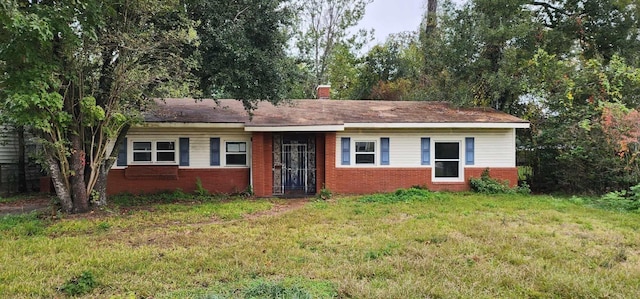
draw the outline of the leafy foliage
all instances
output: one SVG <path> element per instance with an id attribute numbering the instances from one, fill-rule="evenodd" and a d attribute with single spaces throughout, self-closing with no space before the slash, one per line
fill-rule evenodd
<path id="1" fill-rule="evenodd" d="M 80 275 L 69 280 L 59 287 L 59 291 L 71 296 L 83 295 L 88 293 L 92 291 L 98 285 L 91 271 L 84 271 Z"/>
<path id="2" fill-rule="evenodd" d="M 432 192 L 426 189 L 413 187 L 408 189 L 399 189 L 394 192 L 388 193 L 381 193 L 370 195 L 365 195 L 359 199 L 360 202 L 369 203 L 384 203 L 388 204 L 400 202 L 407 202 L 437 200 L 445 200 L 449 198 L 447 194 L 436 192 Z"/>
<path id="3" fill-rule="evenodd" d="M 0 3 L 0 36 L 3 46 L 0 50 L 0 106 L 3 122 L 29 128 L 41 141 L 46 165 L 64 210 L 68 212 L 86 212 L 89 208 L 89 196 L 97 191 L 97 204 L 106 205 L 107 174 L 116 159 L 118 145 L 122 143 L 129 127 L 141 120 L 141 112 L 149 106 L 153 97 L 190 95 L 213 97 L 223 95 L 242 100 L 246 110 L 254 109 L 258 100 L 278 101 L 282 98 L 286 38 L 283 31 L 291 16 L 285 1 L 252 0 L 235 2 L 190 0 L 136 1 L 22 1 L 11 0 Z"/>
<path id="4" fill-rule="evenodd" d="M 251 299 L 256 298 L 271 298 L 275 299 L 280 298 L 303 299 L 308 299 L 312 298 L 308 292 L 302 288 L 295 286 L 287 287 L 281 284 L 263 281 L 258 281 L 253 284 L 244 291 L 244 298 Z"/>
<path id="5" fill-rule="evenodd" d="M 208 196 L 210 193 L 207 189 L 203 187 L 201 179 L 198 176 L 196 179 L 196 183 L 195 194 L 198 196 Z"/>
<path id="6" fill-rule="evenodd" d="M 198 44 L 193 50 L 198 58 L 198 66 L 194 71 L 198 79 L 198 85 L 204 97 L 227 97 L 242 100 L 245 107 L 249 110 L 254 109 L 260 99 L 276 103 L 284 98 L 286 77 L 289 72 L 285 51 L 287 40 L 285 30 L 290 24 L 292 16 L 288 2 L 284 0 L 216 1 L 188 0 L 187 11 L 190 17 L 195 23 L 193 28 L 197 34 Z"/>
<path id="7" fill-rule="evenodd" d="M 424 58 L 424 68 L 418 89 L 423 89 L 425 99 L 450 101 L 462 105 L 477 105 L 491 107 L 528 119 L 531 123 L 531 130 L 518 131 L 518 143 L 527 164 L 534 171 L 528 181 L 536 191 L 602 194 L 614 190 L 624 189 L 639 183 L 637 156 L 638 133 L 634 127 L 640 92 L 637 50 L 640 45 L 638 17 L 639 12 L 631 2 L 614 0 L 596 1 L 569 0 L 555 1 L 534 1 L 516 0 L 502 1 L 497 7 L 492 0 L 473 0 L 458 8 L 447 2 L 443 3 L 438 18 L 438 26 L 421 35 Z"/>
<path id="8" fill-rule="evenodd" d="M 500 181 L 496 179 L 490 177 L 490 173 L 488 168 L 482 171 L 481 178 L 470 178 L 470 185 L 472 190 L 479 193 L 486 194 L 510 194 L 514 193 L 529 194 L 530 192 L 529 186 L 524 182 L 522 186 L 514 188 L 509 187 L 508 181 Z"/>
<path id="9" fill-rule="evenodd" d="M 589 200 L 588 202 L 597 207 L 611 210 L 626 211 L 640 213 L 640 183 L 627 189 L 617 191 L 613 191 L 603 195 L 601 197 Z"/>
<path id="10" fill-rule="evenodd" d="M 320 190 L 320 192 L 318 192 L 317 199 L 322 200 L 324 201 L 329 200 L 332 198 L 333 194 L 330 189 L 326 188 L 323 183 L 323 187 Z"/>

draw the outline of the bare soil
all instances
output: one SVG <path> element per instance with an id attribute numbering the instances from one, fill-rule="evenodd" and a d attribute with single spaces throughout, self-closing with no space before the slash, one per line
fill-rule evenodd
<path id="1" fill-rule="evenodd" d="M 45 196 L 41 197 L 27 198 L 9 202 L 4 203 L 0 203 L 0 216 L 12 214 L 20 214 L 35 211 L 50 210 L 51 199 Z"/>

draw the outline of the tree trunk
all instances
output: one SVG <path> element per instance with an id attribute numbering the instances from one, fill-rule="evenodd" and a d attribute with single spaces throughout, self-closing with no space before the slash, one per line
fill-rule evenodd
<path id="1" fill-rule="evenodd" d="M 130 127 L 129 125 L 125 125 L 120 132 L 112 150 L 108 157 L 103 161 L 98 170 L 98 177 L 94 189 L 98 193 L 98 198 L 95 202 L 97 206 L 103 206 L 107 204 L 107 190 L 108 174 L 112 166 L 116 162 L 120 146 L 124 141 Z"/>
<path id="2" fill-rule="evenodd" d="M 18 192 L 22 193 L 27 192 L 26 171 L 26 159 L 25 146 L 26 148 L 25 142 L 24 131 L 25 131 L 23 126 L 19 126 L 15 129 L 17 130 L 18 144 L 18 175 L 17 179 L 18 187 Z"/>
<path id="3" fill-rule="evenodd" d="M 430 36 L 437 26 L 437 0 L 428 0 L 427 9 L 426 31 L 425 32 L 427 36 Z"/>
<path id="4" fill-rule="evenodd" d="M 94 189 L 98 193 L 98 197 L 95 202 L 96 206 L 105 206 L 107 203 L 107 187 L 108 173 L 110 168 L 103 164 L 102 164 L 97 171 L 98 171 L 98 177 Z M 106 160 L 105 163 L 109 163 Z"/>
<path id="5" fill-rule="evenodd" d="M 79 135 L 73 135 L 71 138 L 71 144 L 72 148 L 70 158 L 70 167 L 72 172 L 69 179 L 73 206 L 72 213 L 81 213 L 89 211 L 89 200 L 84 179 L 85 153 L 82 146 L 82 142 Z"/>
<path id="6" fill-rule="evenodd" d="M 72 212 L 73 208 L 73 203 L 67 185 L 66 185 L 59 166 L 55 160 L 50 155 L 46 155 L 47 162 L 49 169 L 49 173 L 52 179 L 55 191 L 57 196 L 60 201 L 63 211 L 68 212 Z"/>

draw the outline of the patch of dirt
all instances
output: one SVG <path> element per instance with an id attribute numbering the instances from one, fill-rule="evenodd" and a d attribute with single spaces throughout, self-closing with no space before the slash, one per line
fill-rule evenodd
<path id="1" fill-rule="evenodd" d="M 45 196 L 41 197 L 27 198 L 9 202 L 5 203 L 0 203 L 0 216 L 8 215 L 13 214 L 18 214 L 27 213 L 32 211 L 36 211 L 49 210 L 50 208 L 51 201 L 48 197 Z"/>
<path id="2" fill-rule="evenodd" d="M 284 199 L 275 203 L 273 207 L 269 210 L 259 212 L 245 215 L 244 219 L 250 220 L 254 220 L 264 216 L 278 216 L 291 211 L 296 210 L 301 208 L 308 203 L 309 203 L 309 199 L 299 198 L 301 199 Z"/>

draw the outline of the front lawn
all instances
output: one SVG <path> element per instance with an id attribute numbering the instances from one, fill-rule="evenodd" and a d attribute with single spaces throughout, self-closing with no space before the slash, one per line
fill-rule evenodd
<path id="1" fill-rule="evenodd" d="M 636 298 L 640 296 L 640 214 L 596 209 L 575 201 L 544 196 L 430 193 L 425 195 L 405 194 L 401 197 L 378 196 L 337 198 L 328 202 L 310 202 L 288 210 L 286 200 L 244 200 L 190 204 L 156 204 L 128 210 L 119 209 L 84 218 L 74 217 L 53 220 L 32 214 L 3 216 L 0 223 L 0 297 L 62 297 L 69 288 L 87 280 L 93 284 L 77 293 L 87 297 L 123 298 L 138 297 L 171 298 L 261 298 L 266 297 L 295 298 L 380 298 L 471 297 L 475 298 L 556 297 L 578 298 L 591 297 Z"/>

